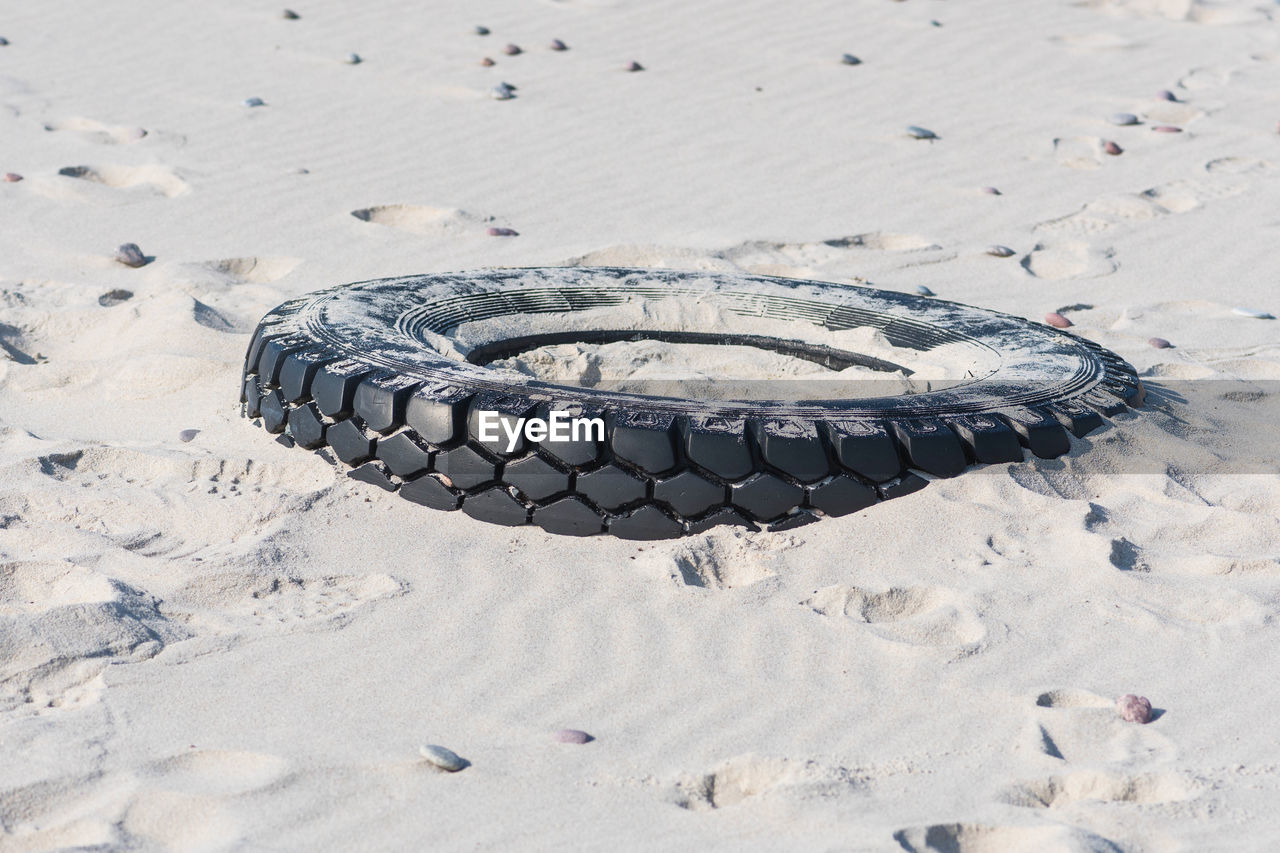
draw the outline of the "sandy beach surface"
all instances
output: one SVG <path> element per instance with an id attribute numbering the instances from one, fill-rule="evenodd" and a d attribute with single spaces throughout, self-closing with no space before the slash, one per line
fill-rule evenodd
<path id="1" fill-rule="evenodd" d="M 1280 323 L 1246 313 L 1280 313 L 1280 6 L 1270 0 L 865 0 L 861 1 L 495 0 L 481 4 L 298 0 L 292 20 L 268 2 L 97 4 L 43 0 L 0 13 L 0 283 L 0 850 L 442 850 L 1262 851 L 1280 847 L 1280 481 L 1275 472 Z M 1080 333 L 1129 359 L 1152 388 L 1148 404 L 1074 444 L 1067 457 L 980 468 L 856 514 L 776 534 L 719 530 L 671 543 L 568 538 L 432 512 L 345 477 L 317 455 L 283 447 L 239 415 L 237 383 L 253 324 L 279 302 L 321 287 L 384 276 L 487 266 L 598 264 L 755 272 L 915 291 L 1031 318 L 1060 310 Z M 1127 692 L 1150 697 L 1157 717 L 1146 725 L 1121 720 L 1114 700 Z M 424 743 L 447 746 L 470 765 L 445 774 L 418 755 Z M 112 257 L 128 241 L 152 260 L 132 269 Z M 588 744 L 558 742 L 564 728 L 590 732 Z"/>

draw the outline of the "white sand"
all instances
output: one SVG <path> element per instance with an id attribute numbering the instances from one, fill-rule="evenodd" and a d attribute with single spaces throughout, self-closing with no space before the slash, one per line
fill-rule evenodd
<path id="1" fill-rule="evenodd" d="M 1264 0 L 934 0 L 788 3 L 589 0 L 455 4 L 300 2 L 293 22 L 269 2 L 9 3 L 0 23 L 0 171 L 25 175 L 0 195 L 0 850 L 422 849 L 1261 850 L 1280 848 L 1280 484 L 1210 450 L 1222 418 L 1275 424 L 1280 323 L 1233 315 L 1235 305 L 1279 313 L 1280 7 Z M 237 372 L 255 319 L 284 299 L 339 282 L 435 270 L 575 262 L 744 270 L 912 289 L 1033 318 L 1077 302 L 1076 331 L 1119 352 L 1155 381 L 1237 378 L 1242 393 L 1190 407 L 1163 393 L 1058 459 L 977 470 L 859 514 L 776 535 L 722 532 L 656 545 L 560 538 L 431 512 L 339 476 L 318 456 L 282 447 L 237 416 Z M 1147 727 L 1120 721 L 1110 703 L 1127 691 L 1145 695 L 1165 713 Z M 447 775 L 418 756 L 422 744 L 448 746 L 472 765 Z M 121 242 L 136 241 L 155 262 L 130 270 L 109 259 Z M 581 747 L 552 740 L 566 726 L 597 737 Z M 487 97 L 500 80 L 519 87 L 509 102 Z M 113 288 L 135 294 L 112 308 L 97 304 Z M 1137 127 L 1110 126 L 1115 111 L 1143 116 Z M 908 138 L 907 124 L 935 130 L 936 142 Z M 982 253 L 993 242 L 1016 249 L 1008 260 Z"/>

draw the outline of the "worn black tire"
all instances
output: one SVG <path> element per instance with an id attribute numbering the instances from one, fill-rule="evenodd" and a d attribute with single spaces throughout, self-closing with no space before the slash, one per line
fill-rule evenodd
<path id="1" fill-rule="evenodd" d="M 724 524 L 785 530 L 825 515 L 843 515 L 922 488 L 926 481 L 911 470 L 952 477 L 971 464 L 1021 461 L 1024 447 L 1039 457 L 1055 457 L 1069 450 L 1068 433 L 1081 437 L 1143 398 L 1143 388 L 1130 364 L 1088 340 L 1022 319 L 948 302 L 854 286 L 749 275 L 614 268 L 536 268 L 470 272 L 384 279 L 331 288 L 286 302 L 263 317 L 247 352 L 241 396 L 244 414 L 307 449 L 330 448 L 356 478 L 426 506 L 505 525 L 534 524 L 556 534 L 587 535 L 605 532 L 632 540 L 677 537 Z M 864 356 L 792 341 L 716 332 L 696 335 L 658 330 L 598 330 L 484 340 L 483 322 L 495 317 L 557 315 L 674 295 L 709 300 L 731 314 L 802 320 L 833 330 L 873 325 L 894 345 L 924 350 L 946 343 L 970 346 L 996 365 L 989 374 L 954 387 L 912 395 L 834 400 L 707 402 L 562 386 L 496 372 L 483 365 L 496 358 L 554 340 L 660 339 L 752 344 L 839 366 L 851 363 L 884 366 Z M 514 417 L 545 414 L 552 408 L 606 419 L 605 442 L 522 444 L 510 453 L 477 440 L 476 412 L 488 410 Z M 483 330 L 464 352 L 445 355 L 441 337 L 466 322 Z"/>

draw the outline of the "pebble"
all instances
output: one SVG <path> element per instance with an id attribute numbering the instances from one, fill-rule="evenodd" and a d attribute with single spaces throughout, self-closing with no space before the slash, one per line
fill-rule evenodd
<path id="1" fill-rule="evenodd" d="M 356 53 L 352 52 L 347 55 L 344 60 L 345 64 L 355 65 L 359 64 L 364 60 Z"/>
<path id="2" fill-rule="evenodd" d="M 0 46 L 6 46 L 10 44 L 9 40 L 4 37 L 0 37 Z"/>
<path id="3" fill-rule="evenodd" d="M 1123 153 L 1124 149 L 1113 141 L 1107 140 L 1102 148 L 1108 155 L 1117 156 Z"/>
<path id="4" fill-rule="evenodd" d="M 259 97 L 251 97 L 246 99 L 242 102 L 243 106 L 252 108 L 253 107 L 258 107 L 265 106 L 265 101 Z"/>
<path id="5" fill-rule="evenodd" d="M 1049 312 L 1044 317 L 1044 321 L 1048 324 L 1057 328 L 1067 328 L 1074 325 L 1071 320 L 1059 313 L 1055 312 Z"/>
<path id="6" fill-rule="evenodd" d="M 1231 310 L 1236 315 L 1257 319 L 1275 319 L 1274 315 L 1264 311 L 1252 309 L 1244 307 L 1236 307 Z"/>
<path id="7" fill-rule="evenodd" d="M 103 307 L 111 307 L 122 303 L 132 298 L 134 294 L 130 291 L 122 289 L 113 289 L 99 296 L 98 300 L 98 304 Z"/>
<path id="8" fill-rule="evenodd" d="M 1182 133 L 1182 128 L 1176 126 L 1166 125 L 1159 125 L 1151 127 L 1154 132 L 1167 133 Z"/>
<path id="9" fill-rule="evenodd" d="M 595 739 L 589 734 L 584 731 L 573 729 L 562 729 L 553 733 L 553 739 L 561 743 L 578 744 L 585 744 L 590 742 Z"/>
<path id="10" fill-rule="evenodd" d="M 4 175 L 4 182 L 15 183 L 23 180 L 23 176 L 17 173 L 9 172 Z"/>
<path id="11" fill-rule="evenodd" d="M 638 72 L 646 70 L 640 63 L 636 61 L 632 61 L 625 69 L 629 72 Z"/>
<path id="12" fill-rule="evenodd" d="M 998 188 L 991 186 L 983 187 L 981 191 L 986 194 L 997 195 L 1002 195 L 1002 192 Z"/>
<path id="13" fill-rule="evenodd" d="M 301 16 L 296 12 L 290 9 L 284 9 L 281 14 L 281 17 L 286 20 L 295 20 L 300 19 Z"/>
<path id="14" fill-rule="evenodd" d="M 134 268 L 142 267 L 149 262 L 137 244 L 133 243 L 126 243 L 119 246 L 115 255 L 115 260 L 124 265 Z"/>
<path id="15" fill-rule="evenodd" d="M 484 57 L 480 62 L 480 65 L 484 67 L 491 67 L 496 64 L 493 59 L 488 57 Z"/>
<path id="16" fill-rule="evenodd" d="M 907 126 L 906 133 L 912 137 L 918 139 L 925 139 L 930 140 L 938 138 L 935 132 L 925 128 L 917 126 Z"/>
<path id="17" fill-rule="evenodd" d="M 507 237 L 518 236 L 518 232 L 513 229 L 502 227 L 490 227 L 487 232 L 489 236 L 500 237 Z"/>
<path id="18" fill-rule="evenodd" d="M 554 51 L 564 51 L 568 49 L 567 45 L 561 40 L 557 38 L 552 40 L 550 44 L 550 49 Z"/>
<path id="19" fill-rule="evenodd" d="M 1005 258 L 1013 256 L 1016 252 L 1011 248 L 1001 245 L 991 245 L 984 251 L 989 255 L 1000 258 Z"/>
<path id="20" fill-rule="evenodd" d="M 1125 721 L 1145 724 L 1151 722 L 1152 716 L 1152 706 L 1148 699 L 1134 694 L 1126 694 L 1117 700 L 1116 706 L 1120 715 Z"/>
<path id="21" fill-rule="evenodd" d="M 841 63 L 848 65 L 858 65 L 863 62 L 857 57 L 848 53 L 842 54 Z"/>
<path id="22" fill-rule="evenodd" d="M 936 294 L 931 289 L 923 285 L 916 285 L 915 291 L 918 295 L 925 296 L 933 296 Z"/>
<path id="23" fill-rule="evenodd" d="M 180 432 L 178 436 L 179 440 L 185 443 L 191 441 L 200 433 L 200 429 L 185 429 Z"/>
<path id="24" fill-rule="evenodd" d="M 1159 349 L 1171 348 L 1173 345 L 1166 339 L 1159 337 L 1153 337 L 1148 340 L 1148 343 L 1151 347 Z"/>
<path id="25" fill-rule="evenodd" d="M 479 36 L 486 36 L 490 34 L 489 28 L 482 26 L 476 26 L 474 29 L 474 33 Z"/>
<path id="26" fill-rule="evenodd" d="M 448 748 L 438 745 L 427 744 L 420 747 L 419 751 L 422 757 L 435 766 L 448 772 L 456 772 L 466 767 L 469 763 Z"/>
<path id="27" fill-rule="evenodd" d="M 1135 125 L 1139 123 L 1139 118 L 1135 115 L 1131 113 L 1114 113 L 1107 120 L 1114 125 L 1123 126 Z"/>
<path id="28" fill-rule="evenodd" d="M 507 100 L 515 97 L 514 88 L 507 83 L 502 83 L 490 89 L 490 96 L 495 99 L 500 100 Z"/>
<path id="29" fill-rule="evenodd" d="M 1157 98 L 1165 101 L 1176 102 L 1178 99 L 1172 91 L 1168 90 L 1160 90 L 1156 95 Z"/>
<path id="30" fill-rule="evenodd" d="M 523 51 L 519 46 L 514 44 L 508 44 L 503 49 L 504 53 L 510 56 L 520 55 Z"/>

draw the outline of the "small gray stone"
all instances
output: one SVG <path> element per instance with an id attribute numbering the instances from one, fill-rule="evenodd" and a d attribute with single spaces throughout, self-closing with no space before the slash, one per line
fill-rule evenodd
<path id="1" fill-rule="evenodd" d="M 1236 307 L 1231 310 L 1235 315 L 1257 319 L 1271 320 L 1276 318 L 1271 313 L 1245 307 Z"/>
<path id="2" fill-rule="evenodd" d="M 185 443 L 191 441 L 200 433 L 200 429 L 185 429 L 180 432 L 178 436 L 180 441 Z"/>
<path id="3" fill-rule="evenodd" d="M 594 737 L 584 731 L 573 729 L 562 729 L 553 733 L 553 738 L 557 741 L 562 743 L 577 744 L 585 744 L 594 740 Z"/>
<path id="4" fill-rule="evenodd" d="M 355 65 L 359 64 L 364 60 L 357 53 L 351 52 L 345 57 L 344 61 L 346 64 Z"/>
<path id="5" fill-rule="evenodd" d="M 242 105 L 249 108 L 265 106 L 266 104 L 262 98 L 258 97 L 251 97 L 242 101 Z"/>
<path id="6" fill-rule="evenodd" d="M 134 294 L 130 291 L 122 289 L 113 289 L 99 296 L 98 301 L 99 305 L 103 307 L 112 307 L 122 303 L 132 298 Z"/>
<path id="7" fill-rule="evenodd" d="M 145 266 L 149 261 L 136 243 L 125 243 L 118 248 L 115 257 L 116 261 L 126 266 L 137 268 Z"/>
<path id="8" fill-rule="evenodd" d="M 991 245 L 985 249 L 986 254 L 1000 258 L 1005 258 L 1013 256 L 1016 252 L 1012 248 L 1001 245 Z"/>
<path id="9" fill-rule="evenodd" d="M 1113 113 L 1108 119 L 1109 123 L 1120 126 L 1126 126 L 1138 124 L 1140 120 L 1137 116 L 1131 113 L 1121 113 Z"/>
<path id="10" fill-rule="evenodd" d="M 916 285 L 915 292 L 919 295 L 929 297 L 936 295 L 930 288 L 924 285 Z"/>
<path id="11" fill-rule="evenodd" d="M 469 766 L 470 762 L 462 758 L 448 748 L 438 745 L 427 744 L 420 747 L 419 752 L 424 759 L 436 767 L 447 772 L 457 772 Z"/>
<path id="12" fill-rule="evenodd" d="M 482 26 L 476 26 L 474 29 L 474 33 L 479 36 L 486 36 L 490 34 L 489 28 Z"/>
<path id="13" fill-rule="evenodd" d="M 1122 718 L 1128 722 L 1144 724 L 1151 722 L 1153 716 L 1151 703 L 1147 698 L 1131 694 L 1127 694 L 1117 699 L 1117 710 Z"/>
<path id="14" fill-rule="evenodd" d="M 490 89 L 490 97 L 497 100 L 507 100 L 515 98 L 514 89 L 515 88 L 506 83 L 502 83 Z"/>
<path id="15" fill-rule="evenodd" d="M 1160 349 L 1169 348 L 1173 346 L 1169 340 L 1159 337 L 1153 337 L 1148 340 L 1148 343 L 1151 347 Z"/>
<path id="16" fill-rule="evenodd" d="M 856 56 L 848 53 L 842 54 L 841 63 L 848 65 L 858 65 L 863 62 Z"/>
<path id="17" fill-rule="evenodd" d="M 1156 96 L 1159 99 L 1172 102 L 1176 102 L 1178 100 L 1175 94 L 1169 90 L 1160 90 Z"/>
<path id="18" fill-rule="evenodd" d="M 910 136 L 917 139 L 933 140 L 939 138 L 936 133 L 931 130 L 921 127 L 912 125 L 906 128 L 906 133 Z"/>

